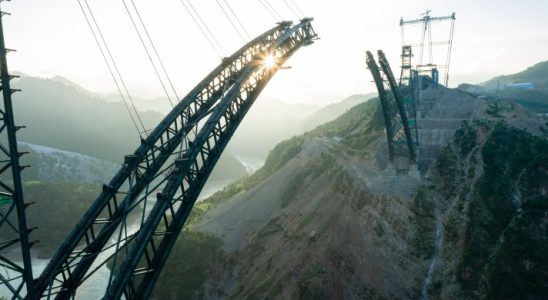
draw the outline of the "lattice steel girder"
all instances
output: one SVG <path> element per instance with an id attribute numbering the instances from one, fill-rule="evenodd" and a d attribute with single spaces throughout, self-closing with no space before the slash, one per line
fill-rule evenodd
<path id="1" fill-rule="evenodd" d="M 219 99 L 224 89 L 237 79 L 244 68 L 252 62 L 253 57 L 262 52 L 289 28 L 290 23 L 282 23 L 261 35 L 245 45 L 231 56 L 227 58 L 192 90 L 189 94 L 178 103 L 175 107 L 140 145 L 133 155 L 127 157 L 123 166 L 99 196 L 58 250 L 37 281 L 37 295 L 41 295 L 48 287 L 53 288 L 54 281 L 61 282 L 69 291 L 74 291 L 80 279 L 75 279 L 74 275 L 83 276 L 83 270 L 87 270 L 97 255 L 104 246 L 118 225 L 125 218 L 123 209 L 128 203 L 133 203 L 149 182 L 153 180 L 176 147 L 180 144 L 181 139 L 195 124 L 208 115 L 208 111 Z M 127 192 L 120 194 L 121 188 L 130 186 Z M 64 274 L 70 271 L 71 276 Z M 129 180 L 135 181 L 130 185 Z M 74 273 L 78 266 L 78 273 Z M 117 195 L 123 200 L 117 199 Z M 82 247 L 75 251 L 78 246 Z"/>
<path id="2" fill-rule="evenodd" d="M 371 52 L 367 50 L 366 55 L 366 63 L 371 73 L 373 78 L 379 95 L 379 99 L 381 103 L 381 107 L 383 111 L 383 114 L 388 145 L 389 161 L 394 162 L 394 151 L 393 144 L 391 143 L 393 136 L 393 121 L 390 112 L 388 101 L 388 94 L 384 86 L 384 81 L 381 74 L 380 70 Z"/>
<path id="3" fill-rule="evenodd" d="M 11 89 L 10 80 L 16 76 L 9 75 L 6 55 L 10 50 L 6 49 L 3 31 L 3 20 L 4 12 L 0 12 L 0 77 L 3 100 L 3 105 L 0 109 L 0 159 L 1 163 L 0 174 L 10 171 L 10 180 L 0 179 L 0 196 L 2 200 L 0 206 L 0 251 L 0 286 L 5 286 L 12 294 L 12 299 L 21 299 L 24 295 L 33 294 L 34 288 L 30 251 L 29 235 L 30 231 L 27 226 L 26 213 L 25 214 L 26 205 L 24 201 L 21 176 L 21 170 L 25 167 L 20 165 L 19 158 L 24 153 L 18 152 L 16 132 L 19 128 L 15 125 L 11 94 L 19 90 Z M 12 274 L 8 276 L 4 271 L 10 270 Z M 11 255 L 5 255 L 9 250 Z M 13 257 L 15 252 L 17 257 Z M 15 251 L 18 247 L 19 252 Z"/>
<path id="4" fill-rule="evenodd" d="M 262 56 L 271 55 L 275 57 L 278 64 L 275 68 L 270 69 L 261 64 L 250 66 L 234 86 L 228 91 L 199 132 L 194 144 L 189 149 L 178 161 L 175 168 L 168 174 L 168 181 L 162 192 L 158 194 L 158 198 L 146 222 L 142 227 L 136 238 L 132 248 L 119 268 L 118 275 L 111 284 L 105 299 L 117 299 L 123 294 L 128 298 L 146 298 L 150 295 L 171 250 L 200 192 L 219 157 L 239 124 L 261 91 L 280 66 L 300 47 L 310 44 L 316 36 L 310 24 L 311 19 L 307 19 L 296 25 L 281 36 Z M 155 240 L 154 233 L 161 231 L 164 227 L 167 234 L 159 235 Z M 255 57 L 259 61 L 262 57 Z"/>
<path id="5" fill-rule="evenodd" d="M 411 162 L 415 162 L 415 152 L 413 140 L 410 130 L 406 112 L 404 106 L 402 102 L 402 97 L 394 76 L 388 61 L 385 56 L 382 50 L 378 50 L 379 63 L 388 82 L 393 96 L 394 101 L 398 109 L 399 114 L 403 128 L 403 132 L 405 135 L 405 141 L 407 145 L 408 154 Z M 396 142 L 400 141 L 404 137 L 400 135 L 392 140 Z"/>
<path id="6" fill-rule="evenodd" d="M 160 179 L 162 174 L 174 166 L 170 163 L 165 167 L 166 162 L 176 153 L 176 149 L 186 140 L 192 144 L 191 138 L 196 138 L 191 129 L 200 127 L 200 121 L 212 113 L 217 102 L 243 75 L 244 71 L 256 65 L 257 57 L 284 39 L 289 31 L 296 31 L 290 27 L 291 23 L 284 22 L 247 44 L 230 57 L 223 60 L 222 64 L 213 71 L 174 108 L 134 153 L 126 158 L 124 165 L 109 185 L 105 185 L 104 190 L 56 254 L 38 280 L 38 295 L 48 296 L 57 294 L 57 298 L 67 298 L 74 294 L 76 289 L 81 283 L 99 253 L 112 246 L 105 246 L 120 224 L 124 224 L 129 212 L 140 204 L 146 206 L 147 198 L 154 190 L 159 188 L 166 179 Z M 122 240 L 119 235 L 117 247 L 125 246 L 131 239 L 127 237 Z M 298 28 L 306 28 L 309 21 L 303 20 Z M 122 187 L 128 187 L 127 192 L 122 192 Z M 152 184 L 153 180 L 160 180 L 158 184 Z M 178 153 L 185 153 L 186 148 Z M 140 195 L 145 189 L 145 196 Z M 81 249 L 75 250 L 79 244 Z M 117 199 L 119 195 L 123 200 Z M 143 220 L 145 211 L 143 207 Z"/>
<path id="7" fill-rule="evenodd" d="M 414 145 L 411 137 L 404 107 L 403 107 L 400 93 L 391 69 L 382 51 L 378 51 L 379 59 L 379 63 L 381 68 L 377 65 L 371 52 L 367 51 L 366 63 L 373 77 L 378 91 L 384 118 L 388 145 L 389 161 L 394 162 L 395 155 L 408 155 L 411 161 L 415 161 L 415 156 Z"/>

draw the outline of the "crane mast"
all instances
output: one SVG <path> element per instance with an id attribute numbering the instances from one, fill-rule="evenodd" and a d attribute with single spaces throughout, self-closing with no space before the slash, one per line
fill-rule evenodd
<path id="1" fill-rule="evenodd" d="M 415 69 L 420 74 L 427 74 L 431 76 L 436 80 L 439 76 L 439 70 L 443 68 L 443 83 L 446 87 L 448 84 L 450 59 L 454 28 L 454 23 L 456 18 L 455 13 L 445 16 L 434 17 L 430 15 L 431 10 L 428 10 L 422 14 L 422 18 L 408 20 L 400 19 L 401 34 L 402 42 L 402 72 L 400 78 L 400 84 L 409 85 L 409 81 L 411 77 L 411 69 Z M 443 22 L 448 20 L 450 23 L 449 36 L 447 40 L 437 41 L 432 39 L 432 22 Z M 420 41 L 413 43 L 405 40 L 405 29 L 410 26 L 421 25 L 421 32 Z M 433 48 L 439 46 L 443 46 L 447 47 L 447 51 L 444 62 L 440 59 L 434 59 Z M 418 50 L 419 55 L 415 57 L 413 49 Z M 425 49 L 428 54 L 427 61 L 425 64 Z M 416 64 L 413 66 L 413 56 Z"/>

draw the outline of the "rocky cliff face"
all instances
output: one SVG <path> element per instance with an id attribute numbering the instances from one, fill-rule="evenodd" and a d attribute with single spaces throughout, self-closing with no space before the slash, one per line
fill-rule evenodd
<path id="1" fill-rule="evenodd" d="M 548 294 L 548 261 L 544 254 L 548 249 L 548 143 L 545 138 L 541 138 L 499 122 L 476 121 L 458 130 L 454 142 L 444 149 L 440 155 L 432 172 L 432 184 L 426 193 L 439 208 L 443 234 L 443 246 L 439 252 L 439 267 L 434 271 L 432 284 L 428 292 L 437 298 L 456 298 L 527 299 L 540 299 Z"/>
<path id="2" fill-rule="evenodd" d="M 338 119 L 301 136 L 282 143 L 272 151 L 263 169 L 229 187 L 197 206 L 186 236 L 204 235 L 195 240 L 207 261 L 197 265 L 184 258 L 194 254 L 187 248 L 194 243 L 186 238 L 186 253 L 175 250 L 170 260 L 171 265 L 191 264 L 178 271 L 168 269 L 158 285 L 156 295 L 163 298 L 190 297 L 250 299 L 260 298 L 347 299 L 422 298 L 540 298 L 548 293 L 548 264 L 543 255 L 548 249 L 548 163 L 546 138 L 513 128 L 506 124 L 517 124 L 537 134 L 542 121 L 525 115 L 520 109 L 498 102 L 495 113 L 493 104 L 451 90 L 431 91 L 432 105 L 424 115 L 425 120 L 459 119 L 459 126 L 445 127 L 443 142 L 431 137 L 435 156 L 422 175 L 395 175 L 393 171 L 383 168 L 386 164 L 382 118 L 375 101 L 360 104 Z M 208 275 L 181 290 L 169 282 L 191 277 L 198 271 Z M 465 102 L 472 107 L 457 108 Z M 452 110 L 449 104 L 442 101 L 454 101 Z M 435 103 L 434 98 L 445 99 Z"/>

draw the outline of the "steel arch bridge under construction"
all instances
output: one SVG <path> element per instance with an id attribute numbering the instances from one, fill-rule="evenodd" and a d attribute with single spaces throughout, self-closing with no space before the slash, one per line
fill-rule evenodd
<path id="1" fill-rule="evenodd" d="M 111 270 L 104 299 L 140 299 L 149 297 L 172 249 L 202 189 L 224 149 L 240 123 L 270 79 L 299 48 L 312 44 L 317 37 L 311 25 L 312 18 L 305 18 L 298 23 L 282 22 L 246 44 L 232 55 L 228 57 L 183 98 L 149 135 L 141 141 L 140 145 L 133 154 L 125 156 L 124 164 L 108 184 L 104 185 L 100 194 L 56 252 L 47 266 L 37 278 L 29 280 L 22 276 L 23 282 L 17 286 L 8 286 L 14 293 L 13 299 L 25 298 L 30 299 L 48 298 L 65 299 L 75 297 L 79 287 L 106 264 Z M 136 222 L 139 228 L 131 228 L 129 222 Z M 0 284 L 12 284 L 6 280 Z"/>
<path id="2" fill-rule="evenodd" d="M 410 128 L 408 117 L 408 113 L 405 109 L 401 93 L 389 64 L 382 50 L 378 50 L 378 58 L 379 64 L 376 63 L 373 54 L 369 51 L 366 52 L 366 63 L 373 77 L 378 93 L 383 113 L 388 145 L 388 158 L 391 163 L 395 163 L 396 157 L 407 157 L 410 163 L 416 163 L 416 152 L 413 134 Z"/>

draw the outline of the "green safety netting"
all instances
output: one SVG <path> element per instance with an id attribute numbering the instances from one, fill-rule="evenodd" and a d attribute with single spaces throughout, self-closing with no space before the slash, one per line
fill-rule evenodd
<path id="1" fill-rule="evenodd" d="M 0 195 L 0 206 L 7 205 L 7 204 L 11 204 L 13 202 L 12 197 Z"/>
<path id="2" fill-rule="evenodd" d="M 402 99 L 402 102 L 405 103 L 410 103 L 414 102 L 414 99 L 406 98 Z"/>

